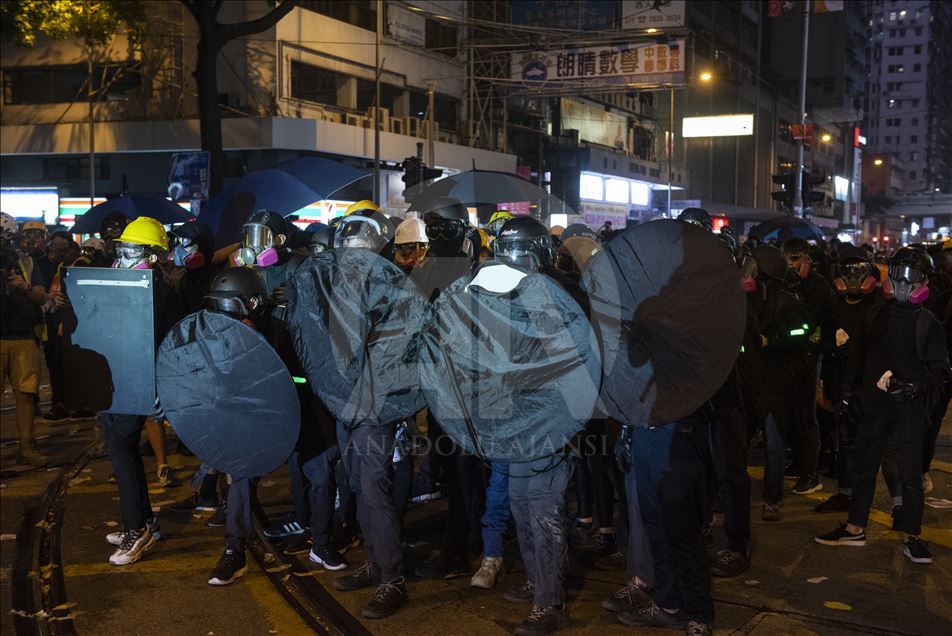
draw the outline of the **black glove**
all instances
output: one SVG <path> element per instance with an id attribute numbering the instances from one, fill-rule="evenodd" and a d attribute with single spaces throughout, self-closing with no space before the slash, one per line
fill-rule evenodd
<path id="1" fill-rule="evenodd" d="M 916 383 L 899 380 L 893 377 L 889 381 L 887 391 L 891 398 L 898 401 L 912 401 L 918 398 L 920 394 L 920 388 Z"/>
<path id="2" fill-rule="evenodd" d="M 631 468 L 631 448 L 633 435 L 632 434 L 632 427 L 627 425 L 620 428 L 614 449 L 614 456 L 617 464 L 622 473 L 627 473 Z"/>

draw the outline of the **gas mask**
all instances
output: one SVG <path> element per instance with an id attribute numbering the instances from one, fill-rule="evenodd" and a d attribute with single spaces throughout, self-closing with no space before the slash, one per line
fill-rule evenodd
<path id="1" fill-rule="evenodd" d="M 204 267 L 206 263 L 204 254 L 200 251 L 197 243 L 194 239 L 188 238 L 178 238 L 172 252 L 172 260 L 175 266 L 190 269 L 198 269 Z"/>
<path id="2" fill-rule="evenodd" d="M 876 279 L 871 275 L 870 264 L 861 261 L 841 264 L 837 267 L 838 276 L 833 279 L 833 285 L 838 293 L 855 298 L 872 293 L 876 285 Z"/>
<path id="3" fill-rule="evenodd" d="M 155 255 L 150 252 L 147 246 L 138 244 L 128 243 L 120 243 L 116 250 L 117 258 L 113 264 L 113 268 L 124 269 L 151 269 L 155 259 Z"/>
<path id="4" fill-rule="evenodd" d="M 757 289 L 757 284 L 758 266 L 756 260 L 748 254 L 742 257 L 741 263 L 742 289 L 747 293 L 754 293 Z"/>
<path id="5" fill-rule="evenodd" d="M 785 253 L 788 263 L 787 282 L 792 284 L 806 279 L 809 275 L 811 268 L 811 259 L 807 254 L 799 253 Z"/>
<path id="6" fill-rule="evenodd" d="M 928 279 L 924 272 L 916 268 L 904 265 L 888 267 L 888 278 L 883 285 L 883 292 L 886 297 L 903 303 L 920 304 L 926 301 L 929 297 Z"/>
<path id="7" fill-rule="evenodd" d="M 279 262 L 279 255 L 275 242 L 276 238 L 268 226 L 255 223 L 249 223 L 244 226 L 244 231 L 242 245 L 233 258 L 234 264 L 238 266 L 248 266 L 269 267 Z"/>

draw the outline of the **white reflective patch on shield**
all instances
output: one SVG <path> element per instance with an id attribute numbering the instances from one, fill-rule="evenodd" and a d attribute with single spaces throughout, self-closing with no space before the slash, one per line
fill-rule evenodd
<path id="1" fill-rule="evenodd" d="M 488 292 L 493 293 L 501 294 L 510 292 L 518 286 L 518 285 L 527 274 L 521 271 L 500 263 L 482 267 L 473 279 L 466 287 L 476 286 Z"/>
<path id="2" fill-rule="evenodd" d="M 90 279 L 82 279 L 75 281 L 75 284 L 79 286 L 108 286 L 131 287 L 136 287 L 149 288 L 150 284 L 148 279 L 144 278 L 136 281 L 116 280 Z"/>

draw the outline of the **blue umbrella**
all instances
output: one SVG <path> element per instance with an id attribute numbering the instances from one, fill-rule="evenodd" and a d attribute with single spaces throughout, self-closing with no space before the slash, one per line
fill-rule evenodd
<path id="1" fill-rule="evenodd" d="M 328 198 L 334 192 L 368 175 L 367 171 L 358 169 L 333 160 L 316 157 L 304 157 L 279 164 L 271 168 L 251 172 L 229 187 L 209 202 L 208 209 L 201 213 L 202 220 L 215 232 L 217 249 L 240 240 L 242 226 L 255 211 L 262 209 L 289 215 L 317 201 Z"/>
<path id="2" fill-rule="evenodd" d="M 763 241 L 783 241 L 789 238 L 801 238 L 807 240 L 823 240 L 823 234 L 819 227 L 801 217 L 781 217 L 765 221 L 753 227 L 749 232 L 749 236 L 758 238 Z"/>
<path id="3" fill-rule="evenodd" d="M 110 199 L 91 208 L 78 219 L 69 232 L 76 234 L 91 234 L 98 233 L 103 219 L 111 213 L 117 211 L 132 219 L 142 216 L 154 218 L 164 225 L 183 223 L 193 219 L 193 215 L 177 204 L 163 198 L 124 194 L 119 197 Z"/>

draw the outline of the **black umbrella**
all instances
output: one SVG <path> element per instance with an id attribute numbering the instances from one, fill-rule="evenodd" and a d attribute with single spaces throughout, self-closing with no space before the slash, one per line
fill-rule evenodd
<path id="1" fill-rule="evenodd" d="M 253 477 L 267 474 L 286 461 L 298 439 L 300 424 L 300 405 L 293 381 L 285 365 L 260 333 L 227 315 L 203 311 L 188 316 L 171 329 L 159 347 L 156 366 L 156 387 L 161 404 L 176 433 L 203 462 L 220 471 L 239 477 Z"/>
<path id="2" fill-rule="evenodd" d="M 125 194 L 105 201 L 92 207 L 80 217 L 69 231 L 74 234 L 94 234 L 100 232 L 100 226 L 104 218 L 111 213 L 117 211 L 125 215 L 129 220 L 144 216 L 154 218 L 164 225 L 183 223 L 195 218 L 191 213 L 183 209 L 180 205 L 163 198 L 137 195 Z"/>
<path id="3" fill-rule="evenodd" d="M 618 421 L 639 426 L 657 426 L 683 418 L 705 403 L 723 383 L 739 352 L 745 324 L 746 302 L 738 269 L 728 248 L 715 236 L 694 225 L 670 220 L 657 220 L 631 227 L 612 239 L 591 260 L 582 277 L 582 284 L 590 299 L 592 320 L 600 340 L 603 370 L 601 398 L 603 411 Z"/>
<path id="4" fill-rule="evenodd" d="M 823 240 L 823 234 L 819 227 L 800 217 L 787 216 L 765 221 L 753 227 L 749 232 L 749 236 L 764 241 L 783 241 L 789 238 L 801 238 L 807 240 Z"/>

